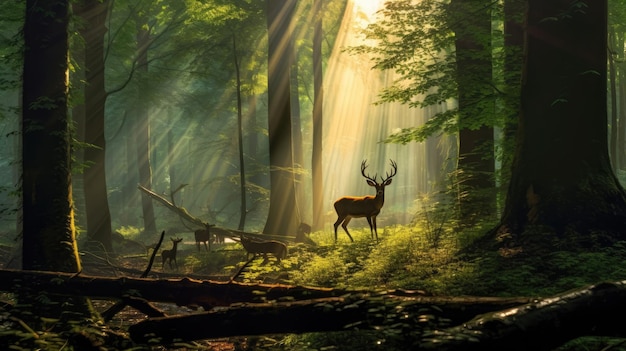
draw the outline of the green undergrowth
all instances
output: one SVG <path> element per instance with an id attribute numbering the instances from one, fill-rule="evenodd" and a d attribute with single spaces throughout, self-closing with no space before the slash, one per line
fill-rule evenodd
<path id="1" fill-rule="evenodd" d="M 239 243 L 228 244 L 210 254 L 193 252 L 185 259 L 186 268 L 193 266 L 195 271 L 216 274 L 231 275 L 240 270 L 237 281 L 254 282 L 276 282 L 305 286 L 376 290 L 399 289 L 420 290 L 430 295 L 447 296 L 469 295 L 482 296 L 549 296 L 569 290 L 604 281 L 618 281 L 626 278 L 626 266 L 622 265 L 626 257 L 626 243 L 621 242 L 610 247 L 581 251 L 549 250 L 540 255 L 504 255 L 495 251 L 474 252 L 471 256 L 458 254 L 477 234 L 486 232 L 488 228 L 473 229 L 473 233 L 460 233 L 453 228 L 441 228 L 442 232 L 435 236 L 427 230 L 427 226 L 418 224 L 407 226 L 398 225 L 387 227 L 380 231 L 378 241 L 371 238 L 369 228 L 350 228 L 355 241 L 351 242 L 342 232 L 337 243 L 328 231 L 314 232 L 310 236 L 317 246 L 299 244 L 289 245 L 289 256 L 278 263 L 271 255 L 268 260 L 258 257 L 241 269 L 247 258 Z"/>
<path id="2" fill-rule="evenodd" d="M 297 285 L 375 290 L 401 289 L 420 290 L 429 295 L 456 296 L 547 297 L 600 282 L 625 280 L 626 268 L 623 263 L 626 258 L 626 242 L 620 242 L 610 247 L 581 250 L 564 250 L 556 247 L 552 250 L 543 250 L 541 255 L 522 254 L 505 255 L 498 251 L 490 251 L 466 253 L 473 238 L 488 231 L 493 224 L 463 232 L 451 227 L 442 227 L 434 234 L 423 222 L 408 226 L 390 226 L 381 231 L 378 243 L 370 237 L 369 229 L 350 228 L 356 242 L 350 242 L 343 232 L 336 244 L 333 236 L 326 231 L 312 233 L 311 237 L 318 246 L 290 245 L 290 256 L 279 263 L 272 259 L 264 263 L 259 259 L 255 260 L 241 277 L 246 281 L 275 281 Z M 369 331 L 352 331 L 282 336 L 262 350 L 352 350 L 357 349 L 380 350 L 402 350 L 421 337 L 415 326 L 418 320 Z M 600 349 L 584 347 L 595 344 L 607 346 L 624 340 L 601 340 L 592 338 L 573 341 L 558 350 Z"/>

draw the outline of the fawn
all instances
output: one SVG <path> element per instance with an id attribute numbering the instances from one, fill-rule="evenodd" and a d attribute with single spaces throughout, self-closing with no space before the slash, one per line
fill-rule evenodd
<path id="1" fill-rule="evenodd" d="M 161 254 L 162 258 L 162 268 L 163 268 L 165 264 L 169 259 L 169 264 L 171 270 L 172 268 L 172 261 L 173 261 L 176 267 L 177 270 L 178 268 L 176 258 L 177 249 L 177 245 L 182 241 L 182 238 L 170 238 L 173 244 L 173 245 L 172 249 L 168 250 L 163 250 Z"/>
<path id="2" fill-rule="evenodd" d="M 267 261 L 267 253 L 271 254 L 276 257 L 277 261 L 279 262 L 286 257 L 287 253 L 287 247 L 284 243 L 277 241 L 272 240 L 268 241 L 253 240 L 246 237 L 242 235 L 240 238 L 240 241 L 246 251 L 248 256 L 251 254 L 256 255 L 261 253 L 264 257 L 265 261 Z"/>

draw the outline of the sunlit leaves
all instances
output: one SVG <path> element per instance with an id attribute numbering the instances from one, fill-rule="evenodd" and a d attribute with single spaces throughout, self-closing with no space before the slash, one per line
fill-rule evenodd
<path id="1" fill-rule="evenodd" d="M 481 34 L 474 28 L 475 24 L 468 20 L 473 11 L 485 11 L 481 3 L 469 2 L 470 9 L 462 9 L 457 7 L 465 3 L 454 3 L 444 0 L 402 1 L 385 2 L 385 8 L 381 12 L 381 19 L 367 27 L 364 34 L 378 44 L 350 48 L 355 52 L 369 54 L 377 69 L 395 71 L 401 78 L 382 90 L 379 103 L 400 102 L 416 108 L 441 107 L 437 113 L 424 125 L 406 129 L 390 137 L 385 141 L 405 143 L 412 141 L 422 141 L 432 135 L 455 132 L 463 128 L 475 129 L 482 125 L 496 125 L 496 115 L 489 106 L 497 91 L 496 84 L 491 82 L 489 77 L 482 76 L 482 70 L 457 72 L 458 57 L 455 48 L 455 41 L 460 35 L 471 36 L 472 40 L 488 47 L 492 40 L 490 34 Z M 459 95 L 458 86 L 460 79 L 475 86 L 471 93 L 478 99 L 484 99 L 471 104 L 471 112 L 465 112 L 473 118 L 459 119 L 455 102 Z M 463 60 L 476 62 L 487 61 L 491 52 L 487 49 L 464 52 Z M 492 34 L 497 38 L 502 36 L 502 31 L 496 27 Z M 498 10 L 497 1 L 488 6 L 494 6 L 493 11 Z"/>

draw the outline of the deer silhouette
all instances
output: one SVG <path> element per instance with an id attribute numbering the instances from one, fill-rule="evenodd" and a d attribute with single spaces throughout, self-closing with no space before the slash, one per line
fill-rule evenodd
<path id="1" fill-rule="evenodd" d="M 173 244 L 173 245 L 172 249 L 168 250 L 163 250 L 161 254 L 162 258 L 162 267 L 163 269 L 166 262 L 167 261 L 169 261 L 169 266 L 171 270 L 172 268 L 172 260 L 174 263 L 177 270 L 178 268 L 176 258 L 177 250 L 177 246 L 182 240 L 182 238 L 170 238 Z"/>

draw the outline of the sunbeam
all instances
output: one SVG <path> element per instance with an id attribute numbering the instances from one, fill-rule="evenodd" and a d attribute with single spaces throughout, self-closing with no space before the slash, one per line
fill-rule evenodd
<path id="1" fill-rule="evenodd" d="M 393 182 L 386 190 L 386 203 L 379 218 L 380 226 L 409 222 L 415 212 L 415 200 L 422 194 L 432 191 L 441 169 L 442 157 L 436 141 L 403 145 L 381 143 L 387 136 L 400 128 L 413 127 L 423 124 L 427 117 L 424 111 L 396 103 L 375 104 L 379 99 L 378 95 L 384 87 L 393 83 L 394 73 L 372 69 L 373 63 L 365 54 L 353 54 L 346 52 L 346 48 L 364 44 L 366 40 L 360 30 L 376 19 L 376 13 L 383 5 L 383 1 L 349 0 L 335 46 L 330 57 L 325 79 L 324 137 L 325 189 L 325 202 L 327 206 L 327 226 L 336 219 L 332 205 L 333 201 L 341 196 L 373 194 L 373 188 L 369 187 L 360 173 L 360 165 L 363 159 L 368 159 L 370 173 L 384 176 L 389 170 L 389 158 L 398 163 L 398 173 Z M 366 226 L 367 222 L 363 220 L 351 225 L 356 226 Z"/>

